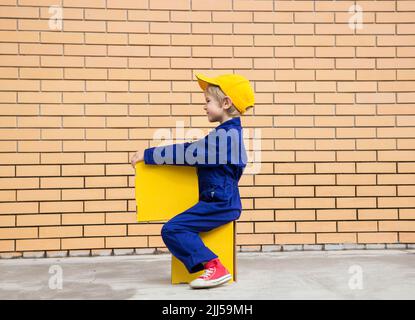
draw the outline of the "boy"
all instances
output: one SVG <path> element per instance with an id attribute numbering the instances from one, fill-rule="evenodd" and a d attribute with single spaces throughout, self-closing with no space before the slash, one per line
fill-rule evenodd
<path id="1" fill-rule="evenodd" d="M 254 106 L 254 92 L 249 82 L 245 77 L 235 74 L 226 74 L 211 78 L 196 74 L 200 86 L 204 92 L 206 100 L 205 109 L 209 122 L 219 122 L 220 124 L 206 136 L 198 141 L 151 148 L 136 152 L 131 159 L 131 163 L 134 168 L 136 162 L 143 161 L 147 164 L 193 165 L 197 168 L 199 188 L 199 201 L 196 205 L 177 215 L 165 223 L 161 231 L 162 238 L 171 253 L 185 265 L 190 274 L 203 270 L 204 274 L 189 283 L 191 288 L 208 288 L 221 285 L 229 281 L 233 277 L 219 260 L 217 255 L 205 246 L 199 235 L 200 232 L 206 232 L 239 218 L 242 208 L 238 186 L 238 182 L 246 165 L 246 152 L 244 147 L 240 115 Z"/>

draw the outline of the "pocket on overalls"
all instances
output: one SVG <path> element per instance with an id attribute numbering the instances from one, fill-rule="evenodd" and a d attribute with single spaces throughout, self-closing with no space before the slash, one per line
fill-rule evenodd
<path id="1" fill-rule="evenodd" d="M 232 194 L 232 191 L 230 187 L 228 187 L 225 185 L 223 186 L 217 185 L 213 187 L 210 194 L 212 201 L 216 202 L 227 201 L 231 198 Z"/>
<path id="2" fill-rule="evenodd" d="M 201 200 L 209 202 L 213 200 L 213 195 L 214 197 L 215 190 L 214 186 L 209 186 L 205 188 L 204 189 L 204 190 L 200 192 L 200 196 L 199 194 L 200 200 Z"/>

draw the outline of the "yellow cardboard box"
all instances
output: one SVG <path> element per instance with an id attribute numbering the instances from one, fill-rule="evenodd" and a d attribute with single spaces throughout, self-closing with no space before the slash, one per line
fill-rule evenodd
<path id="1" fill-rule="evenodd" d="M 158 221 L 166 221 L 189 208 L 198 202 L 198 180 L 196 168 L 188 166 L 162 165 L 147 165 L 143 162 L 136 163 L 135 180 L 135 193 L 137 208 L 137 222 Z M 224 265 L 234 277 L 230 282 L 236 281 L 236 247 L 235 230 L 236 222 L 233 221 L 211 231 L 200 233 L 202 240 L 221 260 Z M 198 277 L 202 271 L 196 273 L 190 274 L 181 261 L 172 256 L 171 268 L 172 272 L 172 284 L 181 283 L 187 283 Z"/>

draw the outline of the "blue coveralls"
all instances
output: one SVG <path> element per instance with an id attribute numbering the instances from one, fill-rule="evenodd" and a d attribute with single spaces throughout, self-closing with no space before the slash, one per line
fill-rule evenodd
<path id="1" fill-rule="evenodd" d="M 243 135 L 240 118 L 236 117 L 228 120 L 219 125 L 202 139 L 192 142 L 149 148 L 144 151 L 144 164 L 163 164 L 196 166 L 198 175 L 199 193 L 199 200 L 196 204 L 185 211 L 177 215 L 164 224 L 161 233 L 164 242 L 171 253 L 185 265 L 189 273 L 194 273 L 204 269 L 202 263 L 218 257 L 215 253 L 205 246 L 199 235 L 200 232 L 206 232 L 239 218 L 242 208 L 238 186 L 238 182 L 246 166 L 247 156 L 243 141 Z M 182 156 L 190 148 L 197 161 Z M 226 139 L 212 139 L 212 135 L 221 136 L 217 133 L 226 133 Z M 166 162 L 162 163 L 155 159 L 154 155 L 162 155 Z M 203 153 L 199 147 L 201 143 L 205 145 Z M 221 157 L 226 156 L 225 160 Z"/>

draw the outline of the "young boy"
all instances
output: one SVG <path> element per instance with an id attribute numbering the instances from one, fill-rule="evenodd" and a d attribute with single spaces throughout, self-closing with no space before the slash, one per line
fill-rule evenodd
<path id="1" fill-rule="evenodd" d="M 196 74 L 200 86 L 204 92 L 206 101 L 205 109 L 209 122 L 219 122 L 220 124 L 206 136 L 198 141 L 148 148 L 143 151 L 137 151 L 131 159 L 131 163 L 134 168 L 136 162 L 143 161 L 148 165 L 163 164 L 196 166 L 197 170 L 199 187 L 199 202 L 195 205 L 166 222 L 161 231 L 162 238 L 170 252 L 185 265 L 189 273 L 193 273 L 204 270 L 202 275 L 190 283 L 190 288 L 208 288 L 218 286 L 229 281 L 233 277 L 219 260 L 218 256 L 205 246 L 199 235 L 200 232 L 206 232 L 239 218 L 242 208 L 238 186 L 238 182 L 246 166 L 247 158 L 244 146 L 240 116 L 249 108 L 254 107 L 254 92 L 249 82 L 245 77 L 235 74 L 224 74 L 214 78 L 209 78 L 202 75 Z"/>

